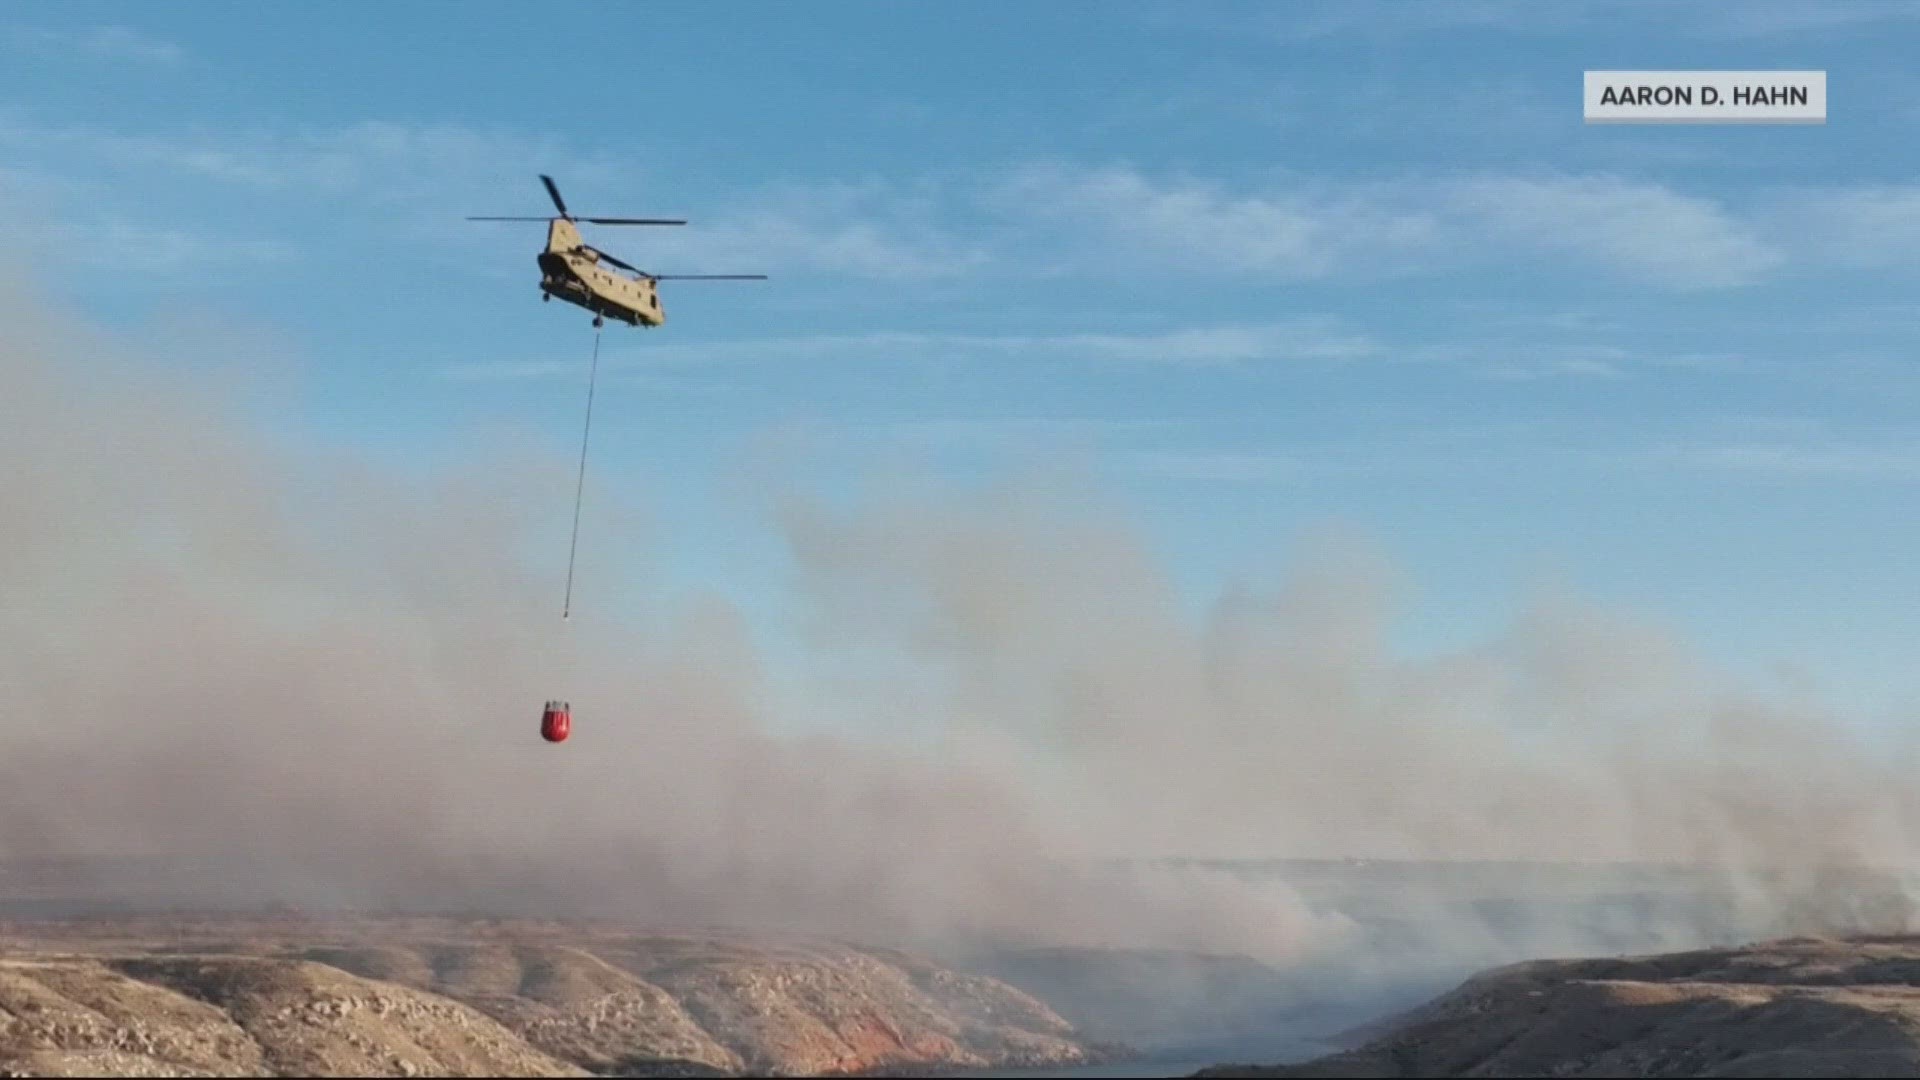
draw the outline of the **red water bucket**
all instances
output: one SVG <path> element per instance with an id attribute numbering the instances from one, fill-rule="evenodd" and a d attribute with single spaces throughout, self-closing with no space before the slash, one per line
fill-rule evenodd
<path id="1" fill-rule="evenodd" d="M 542 737 L 547 741 L 553 743 L 563 742 L 569 737 L 571 725 L 570 707 L 567 702 L 555 701 L 548 701 L 544 709 L 540 729 Z"/>

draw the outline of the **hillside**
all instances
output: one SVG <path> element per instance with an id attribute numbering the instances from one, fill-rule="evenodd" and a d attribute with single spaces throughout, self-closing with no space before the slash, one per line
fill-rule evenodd
<path id="1" fill-rule="evenodd" d="M 1086 1064 L 1095 1055 L 1069 1024 L 1032 997 L 996 980 L 963 974 L 903 953 L 820 941 L 749 941 L 722 935 L 644 934 L 611 928 L 494 921 L 403 920 L 340 922 L 152 919 L 0 926 L 0 1074 L 16 1076 L 367 1075 L 812 1075 Z"/>
<path id="2" fill-rule="evenodd" d="M 1427 1077 L 1586 1076 L 1651 1077 L 1920 1076 L 1920 937 L 1877 937 L 1842 940 L 1794 939 L 1747 947 L 1630 958 L 1542 961 L 1501 968 L 1475 978 L 1424 1007 L 1374 1028 L 1370 1038 L 1351 1051 L 1291 1066 L 1227 1066 L 1202 1071 L 1207 1077 Z"/>

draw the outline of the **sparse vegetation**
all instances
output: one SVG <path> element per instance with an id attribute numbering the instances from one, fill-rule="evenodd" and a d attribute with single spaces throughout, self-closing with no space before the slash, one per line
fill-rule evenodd
<path id="1" fill-rule="evenodd" d="M 1037 1000 L 996 980 L 958 974 L 905 954 L 822 941 L 753 942 L 714 936 L 668 936 L 538 923 L 372 920 L 347 923 L 132 921 L 7 926 L 0 942 L 0 1073 L 13 1076 L 370 1075 L 649 1076 L 818 1075 L 1084 1064 L 1095 1056 L 1070 1025 Z"/>

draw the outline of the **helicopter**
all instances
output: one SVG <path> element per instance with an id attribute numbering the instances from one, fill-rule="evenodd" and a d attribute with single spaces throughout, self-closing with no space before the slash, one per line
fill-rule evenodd
<path id="1" fill-rule="evenodd" d="M 580 222 L 607 225 L 675 226 L 687 224 L 683 219 L 575 217 L 569 211 L 552 177 L 541 173 L 540 178 L 559 213 L 554 217 L 467 217 L 471 221 L 549 221 L 547 247 L 538 255 L 543 303 L 556 297 L 592 312 L 594 328 L 601 328 L 608 317 L 635 327 L 654 328 L 664 324 L 665 318 L 656 283 L 667 280 L 766 280 L 766 274 L 708 274 L 653 275 L 585 243 L 576 223 Z"/>

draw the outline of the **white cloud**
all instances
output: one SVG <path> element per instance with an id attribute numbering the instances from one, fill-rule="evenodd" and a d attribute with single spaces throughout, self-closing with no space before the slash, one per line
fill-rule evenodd
<path id="1" fill-rule="evenodd" d="M 118 220 L 109 220 L 87 230 L 87 242 L 73 246 L 70 256 L 78 265 L 129 270 L 145 274 L 164 274 L 191 271 L 250 268 L 263 264 L 288 261 L 298 253 L 292 245 L 274 240 L 229 236 L 201 235 L 173 229 L 153 229 Z"/>
<path id="2" fill-rule="evenodd" d="M 1055 460 L 1083 460 L 1091 467 L 1127 476 L 1201 482 L 1244 483 L 1272 482 L 1301 474 L 1306 467 L 1294 454 L 1268 447 L 1236 448 L 1205 445 L 1216 426 L 1207 420 L 1139 419 L 1104 417 L 998 417 L 988 416 L 906 420 L 834 425 L 834 430 L 859 437 L 864 445 L 891 444 L 909 447 L 915 452 L 952 450 L 1010 452 L 1020 455 L 1068 455 Z M 1078 458 L 1090 452 L 1098 457 Z"/>
<path id="3" fill-rule="evenodd" d="M 1777 367 L 1777 363 L 1748 355 L 1736 353 L 1682 353 L 1646 356 L 1642 363 L 1696 375 L 1729 376 L 1753 376 L 1766 373 L 1769 369 Z"/>
<path id="4" fill-rule="evenodd" d="M 1370 358 L 1379 354 L 1382 346 L 1366 335 L 1314 324 L 1270 326 L 1230 326 L 1133 335 L 1099 334 L 1064 335 L 1053 341 L 1054 347 L 1118 360 L 1191 365 L 1210 365 L 1262 361 L 1344 361 Z"/>
<path id="5" fill-rule="evenodd" d="M 63 29 L 20 27 L 0 29 L 0 41 L 10 51 L 29 52 L 41 56 L 56 55 L 75 56 L 91 60 L 113 62 L 134 62 L 162 66 L 178 66 L 185 58 L 185 53 L 177 44 L 137 29 L 117 26 Z"/>
<path id="6" fill-rule="evenodd" d="M 1813 476 L 1834 476 L 1839 475 L 1920 477 L 1920 448 L 1900 447 L 1755 445 L 1681 448 L 1650 452 L 1644 459 L 1654 463 L 1713 470 L 1766 475 Z"/>
<path id="7" fill-rule="evenodd" d="M 1296 191 L 1255 195 L 1231 194 L 1220 185 L 1192 179 L 1154 180 L 1132 170 L 1114 168 L 1077 172 L 1057 167 L 1035 167 L 1022 171 L 991 194 L 991 203 L 1075 248 L 1086 261 L 1104 266 L 1108 272 L 1147 277 L 1167 271 L 1223 271 L 1300 279 L 1322 278 L 1338 272 L 1377 271 L 1435 246 L 1439 235 L 1433 216 L 1417 208 L 1386 205 L 1360 196 L 1304 187 Z"/>
<path id="8" fill-rule="evenodd" d="M 1870 32 L 1893 25 L 1910 27 L 1920 19 L 1920 4 L 1910 0 L 1826 0 L 1818 4 L 1799 0 L 1743 0 L 1739 4 L 1707 5 L 1671 5 L 1674 14 L 1681 14 L 1690 27 L 1691 35 L 1705 39 L 1746 41 L 1779 38 L 1801 40 L 1824 33 L 1845 31 Z"/>
<path id="9" fill-rule="evenodd" d="M 668 354 L 610 346 L 601 366 L 620 371 L 640 364 L 655 372 L 806 365 L 978 365 L 994 363 L 1204 368 L 1245 371 L 1264 365 L 1307 366 L 1320 369 L 1358 363 L 1419 366 L 1505 381 L 1605 380 L 1678 374 L 1707 377 L 1752 377 L 1778 373 L 1787 362 L 1736 352 L 1665 351 L 1644 344 L 1638 323 L 1618 324 L 1587 311 L 1558 311 L 1525 317 L 1476 304 L 1444 304 L 1402 329 L 1371 328 L 1333 320 L 1302 319 L 1284 323 L 1223 325 L 1126 332 L 1108 330 L 985 333 L 889 330 L 682 341 Z M 441 368 L 443 378 L 496 380 L 574 377 L 578 361 L 516 358 L 457 364 Z"/>
<path id="10" fill-rule="evenodd" d="M 705 347 L 738 357 L 790 358 L 871 357 L 900 353 L 919 357 L 984 356 L 1110 363 L 1227 366 L 1257 362 L 1340 362 L 1376 356 L 1381 347 L 1367 335 L 1316 323 L 1206 327 L 1130 333 L 1104 331 L 1000 334 L 883 332 L 758 340 Z"/>
<path id="11" fill-rule="evenodd" d="M 1486 269 L 1503 274 L 1575 273 L 1681 291 L 1754 285 L 1809 266 L 1920 267 L 1920 187 L 1898 185 L 1745 190 L 1738 202 L 1622 175 L 1494 176 L 1341 182 L 1315 177 L 1240 184 L 1117 167 L 1027 166 L 996 183 L 823 181 L 696 192 L 688 177 L 654 173 L 616 154 L 581 151 L 542 134 L 458 124 L 379 121 L 283 129 L 184 128 L 157 133 L 0 120 L 0 148 L 15 164 L 67 180 L 108 177 L 116 190 L 147 177 L 240 187 L 269 197 L 350 199 L 392 210 L 448 251 L 497 251 L 499 232 L 449 230 L 464 213 L 543 214 L 550 208 L 533 174 L 554 172 L 577 212 L 687 215 L 688 228 L 651 230 L 627 256 L 659 273 L 753 272 L 906 283 L 1053 275 L 1151 285 L 1159 278 L 1355 282 Z M 1162 343 L 1081 341 L 1082 348 L 1114 352 L 1149 346 L 1190 362 L 1247 357 L 1270 347 L 1212 331 Z"/>
<path id="12" fill-rule="evenodd" d="M 1298 459 L 1288 454 L 1267 450 L 1221 450 L 1168 448 L 1109 451 L 1101 459 L 1109 468 L 1157 479 L 1211 483 L 1252 483 L 1269 482 L 1296 476 L 1306 468 Z"/>
<path id="13" fill-rule="evenodd" d="M 1479 368 L 1479 373 L 1491 378 L 1513 381 L 1526 381 L 1553 378 L 1618 378 L 1625 374 L 1621 366 L 1613 361 L 1591 357 L 1562 357 L 1544 356 L 1535 360 L 1499 362 L 1484 365 Z"/>
<path id="14" fill-rule="evenodd" d="M 560 162 L 576 173 L 601 172 L 605 163 L 596 156 L 571 153 L 555 140 L 455 123 L 418 123 L 369 120 L 336 126 L 305 126 L 279 129 L 191 126 L 159 133 L 131 133 L 97 125 L 53 125 L 18 123 L 0 125 L 0 143 L 24 150 L 37 147 L 65 150 L 85 162 L 122 169 L 152 169 L 221 184 L 290 195 L 370 196 L 388 200 L 463 201 L 481 194 L 527 201 L 535 214 L 549 206 L 531 174 Z M 511 191 L 496 190 L 510 178 L 521 186 Z"/>
<path id="15" fill-rule="evenodd" d="M 1681 372 L 1697 375 L 1752 376 L 1764 370 L 1762 362 L 1743 354 L 1671 353 L 1611 343 L 1621 338 L 1623 331 L 1578 318 L 1550 317 L 1507 327 L 1471 317 L 1461 319 L 1456 329 L 1428 330 L 1404 343 L 1389 343 L 1385 356 L 1412 363 L 1450 368 L 1487 378 L 1510 381 L 1558 379 L 1616 379 L 1639 375 Z"/>
<path id="16" fill-rule="evenodd" d="M 1175 422 L 1167 420 L 1135 420 L 1100 417 L 995 417 L 921 418 L 873 425 L 876 435 L 939 443 L 966 443 L 984 441 L 1044 441 L 1065 442 L 1099 440 L 1147 435 L 1168 430 Z"/>
<path id="17" fill-rule="evenodd" d="M 1809 417 L 1729 414 L 1667 418 L 1639 417 L 1602 419 L 1565 417 L 1467 421 L 1437 425 L 1413 432 L 1417 436 L 1445 443 L 1475 442 L 1496 444 L 1550 446 L 1560 449 L 1589 449 L 1625 445 L 1666 444 L 1666 450 L 1639 451 L 1642 460 L 1674 461 L 1675 447 L 1714 445 L 1780 445 L 1796 442 L 1802 444 L 1825 437 L 1833 426 L 1826 420 Z"/>
<path id="18" fill-rule="evenodd" d="M 116 287 L 157 281 L 174 282 L 184 275 L 217 277 L 225 271 L 250 272 L 262 266 L 297 259 L 300 249 L 284 241 L 232 233 L 197 232 L 175 227 L 154 225 L 128 214 L 103 209 L 38 175 L 0 169 L 0 231 L 8 235 L 21 255 L 42 266 L 92 275 L 107 271 L 129 276 L 116 279 Z M 71 216 L 45 213 L 45 207 L 69 207 Z"/>
<path id="19" fill-rule="evenodd" d="M 1760 280 L 1784 263 L 1784 254 L 1758 238 L 1750 228 L 1710 199 L 1683 195 L 1657 184 L 1604 177 L 1551 179 L 1478 179 L 1448 186 L 1446 198 L 1465 234 L 1487 231 L 1514 247 L 1575 256 L 1631 277 L 1678 288 L 1707 288 L 1746 285 Z"/>
<path id="20" fill-rule="evenodd" d="M 681 343 L 674 351 L 671 364 L 705 366 L 721 363 L 868 361 L 907 358 L 925 360 L 1009 358 L 1013 360 L 1225 367 L 1265 362 L 1337 363 L 1381 357 L 1385 348 L 1369 335 L 1326 324 L 1305 321 L 1295 324 L 1239 325 L 1136 332 L 979 333 L 882 331 Z M 468 379 L 539 378 L 573 373 L 575 364 L 535 360 L 456 364 L 441 369 L 444 377 Z M 603 359 L 603 366 L 625 367 L 629 359 L 617 353 Z M 666 364 L 649 354 L 650 367 Z"/>
<path id="21" fill-rule="evenodd" d="M 1484 31 L 1556 33 L 1585 27 L 1591 15 L 1583 5 L 1567 0 L 1549 4 L 1500 2 L 1496 0 L 1452 0 L 1446 3 L 1415 3 L 1348 0 L 1332 3 L 1324 2 L 1275 5 L 1267 34 L 1282 44 L 1292 45 L 1391 37 L 1422 36 L 1455 31 Z"/>
<path id="22" fill-rule="evenodd" d="M 779 184 L 733 198 L 682 228 L 648 237 L 650 270 L 663 273 L 756 272 L 768 266 L 873 280 L 924 281 L 967 275 L 988 263 L 989 253 L 979 241 L 959 238 L 941 223 L 940 194 L 928 187 L 872 182 Z"/>
<path id="23" fill-rule="evenodd" d="M 1276 41 L 1288 45 L 1433 36 L 1440 33 L 1473 32 L 1528 36 L 1585 35 L 1626 30 L 1706 41 L 1801 40 L 1814 35 L 1849 32 L 1864 33 L 1892 24 L 1908 24 L 1920 18 L 1920 4 L 1910 0 L 1744 0 L 1733 2 L 1646 3 L 1631 5 L 1593 0 L 1556 0 L 1552 3 L 1532 3 L 1521 0 L 1454 0 L 1444 3 L 1424 3 L 1343 0 L 1335 3 L 1301 3 L 1273 6 L 1282 14 L 1272 19 L 1267 33 Z"/>
<path id="24" fill-rule="evenodd" d="M 442 234 L 468 214 L 545 215 L 552 207 L 535 174 L 554 174 L 573 213 L 689 216 L 688 228 L 651 230 L 645 241 L 649 270 L 662 273 L 757 272 L 773 269 L 877 280 L 931 280 L 971 273 L 988 259 L 980 242 L 958 238 L 941 224 L 938 199 L 926 189 L 881 183 L 789 183 L 691 198 L 685 177 L 659 176 L 616 153 L 581 151 L 548 136 L 455 123 L 369 121 L 341 125 L 252 130 L 199 126 L 158 133 L 131 133 L 95 125 L 56 125 L 0 122 L 0 148 L 24 158 L 54 156 L 62 172 L 108 169 L 122 177 L 136 169 L 290 198 L 348 199 L 403 209 Z M 484 233 L 476 231 L 468 242 L 485 243 Z"/>
<path id="25" fill-rule="evenodd" d="M 517 361 L 488 361 L 447 364 L 436 370 L 436 374 L 442 378 L 460 381 L 484 382 L 581 376 L 583 369 L 579 361 L 541 360 L 521 360 Z"/>
<path id="26" fill-rule="evenodd" d="M 197 276 L 219 277 L 226 271 L 251 272 L 263 266 L 298 258 L 301 249 L 284 241 L 235 230 L 192 229 L 177 223 L 161 223 L 135 206 L 115 200 L 109 186 L 89 181 L 68 181 L 40 172 L 0 168 L 0 230 L 12 239 L 17 252 L 42 267 L 91 275 L 116 271 L 115 288 L 137 287 L 156 282 L 172 284 Z"/>
<path id="27" fill-rule="evenodd" d="M 1284 325 L 1206 327 L 1134 333 L 1095 332 L 993 335 L 937 334 L 927 343 L 962 351 L 981 351 L 1022 356 L 1045 356 L 1113 362 L 1194 366 L 1223 366 L 1265 361 L 1300 361 L 1339 362 L 1376 356 L 1382 348 L 1367 335 L 1311 323 Z"/>
<path id="28" fill-rule="evenodd" d="M 1876 185 L 1837 190 L 1806 190 L 1779 202 L 1772 213 L 1772 228 L 1785 241 L 1798 240 L 1814 256 L 1839 265 L 1873 268 L 1920 264 L 1920 185 Z"/>
<path id="29" fill-rule="evenodd" d="M 1524 178 L 1500 177 L 1439 181 L 1410 180 L 1340 184 L 1306 180 L 1267 190 L 1232 192 L 1222 185 L 1185 178 L 1157 179 L 1132 170 L 1108 168 L 1076 172 L 1050 167 L 1027 170 L 993 193 L 993 205 L 1029 220 L 1041 238 L 1073 256 L 1079 270 L 1145 276 L 1168 270 L 1293 280 L 1340 278 L 1363 279 L 1414 272 L 1442 272 L 1474 264 L 1576 260 L 1611 275 L 1672 288 L 1727 288 L 1761 281 L 1784 264 L 1785 253 L 1759 236 L 1753 225 L 1714 200 L 1680 193 L 1660 184 L 1609 177 Z"/>

